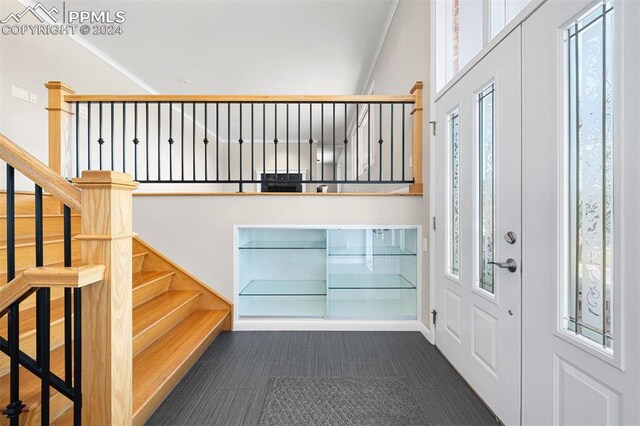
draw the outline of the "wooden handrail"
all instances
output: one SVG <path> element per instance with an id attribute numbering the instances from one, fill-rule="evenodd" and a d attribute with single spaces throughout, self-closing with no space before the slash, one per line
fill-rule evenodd
<path id="1" fill-rule="evenodd" d="M 77 267 L 45 267 L 31 268 L 24 271 L 6 285 L 0 288 L 0 315 L 3 315 L 10 306 L 14 303 L 30 293 L 34 289 L 46 287 L 51 288 L 79 288 L 102 281 L 104 279 L 105 265 L 85 265 Z"/>
<path id="2" fill-rule="evenodd" d="M 399 103 L 414 104 L 416 97 L 411 95 L 298 95 L 183 95 L 101 95 L 93 95 L 89 94 L 79 95 L 64 95 L 65 102 L 186 102 L 203 102 L 260 103 L 298 103 L 318 102 L 337 103 Z"/>
<path id="3" fill-rule="evenodd" d="M 81 199 L 81 191 L 66 180 L 60 175 L 13 142 L 1 133 L 0 136 L 0 158 L 56 198 L 80 214 L 82 210 Z"/>

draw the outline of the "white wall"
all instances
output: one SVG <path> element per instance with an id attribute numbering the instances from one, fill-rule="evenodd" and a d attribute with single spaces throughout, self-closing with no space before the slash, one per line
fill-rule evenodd
<path id="1" fill-rule="evenodd" d="M 417 80 L 424 81 L 423 142 L 423 172 L 424 194 L 421 200 L 421 209 L 420 223 L 423 227 L 423 237 L 428 239 L 430 235 L 429 192 L 429 131 L 428 120 L 429 114 L 430 58 L 430 2 L 418 0 L 401 0 L 398 5 L 370 80 L 367 84 L 367 89 L 371 84 L 375 84 L 375 94 L 407 94 Z M 422 322 L 430 328 L 429 313 L 429 286 L 427 278 L 429 277 L 429 254 L 423 252 L 422 273 L 424 286 L 422 291 L 423 299 L 423 315 Z M 390 189 L 388 185 L 382 188 L 368 188 L 382 191 Z M 363 191 L 368 190 L 366 186 L 360 185 L 358 190 Z M 396 161 L 396 171 L 402 170 Z M 412 174 L 409 168 L 407 174 Z"/>
<path id="2" fill-rule="evenodd" d="M 412 196 L 353 196 L 331 195 L 327 196 L 273 195 L 230 195 L 212 196 L 134 196 L 134 218 L 133 229 L 146 241 L 229 299 L 233 299 L 234 273 L 233 267 L 234 245 L 234 225 L 292 225 L 319 224 L 333 225 L 337 224 L 354 225 L 420 225 L 422 214 L 422 198 Z"/>

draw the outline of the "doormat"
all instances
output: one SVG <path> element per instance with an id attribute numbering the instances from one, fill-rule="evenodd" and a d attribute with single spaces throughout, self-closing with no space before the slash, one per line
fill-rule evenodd
<path id="1" fill-rule="evenodd" d="M 367 378 L 273 378 L 269 381 L 267 394 L 263 405 L 259 424 L 267 426 L 274 425 L 426 425 L 428 422 L 420 405 L 407 385 L 408 378 L 371 377 Z"/>

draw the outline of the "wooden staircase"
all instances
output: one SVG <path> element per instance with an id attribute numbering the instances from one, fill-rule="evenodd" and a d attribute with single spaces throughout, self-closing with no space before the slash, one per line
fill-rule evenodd
<path id="1" fill-rule="evenodd" d="M 133 242 L 133 404 L 134 424 L 143 424 L 221 331 L 232 328 L 232 303 L 136 237 Z M 17 217 L 16 222 L 16 242 L 20 244 L 16 254 L 16 266 L 18 270 L 34 266 L 35 259 L 33 194 L 19 192 L 16 196 Z M 63 260 L 61 203 L 49 196 L 44 197 L 45 265 L 61 264 Z M 64 379 L 64 314 L 63 291 L 53 289 L 51 305 L 51 371 Z M 21 367 L 20 378 L 20 396 L 28 411 L 20 416 L 21 424 L 39 424 L 40 380 Z M 20 349 L 35 358 L 35 294 L 21 303 L 20 324 Z M 54 424 L 73 424 L 72 402 L 51 389 L 51 419 Z M 9 401 L 8 357 L 0 352 L 0 406 L 5 407 Z M 6 222 L 4 197 L 0 197 L 0 272 L 4 273 L 6 262 Z M 80 215 L 72 215 L 72 228 L 74 235 L 80 232 Z M 7 338 L 7 317 L 0 318 L 0 336 Z M 80 245 L 74 241 L 72 251 L 76 264 L 80 264 Z M 8 424 L 7 418 L 1 416 L 0 424 Z M 0 278 L 6 282 L 6 275 Z"/>

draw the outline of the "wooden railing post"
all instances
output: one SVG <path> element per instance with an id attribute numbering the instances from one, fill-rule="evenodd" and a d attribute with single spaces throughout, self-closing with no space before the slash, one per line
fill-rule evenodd
<path id="1" fill-rule="evenodd" d="M 411 113 L 413 117 L 412 161 L 412 170 L 414 181 L 414 183 L 410 185 L 409 192 L 412 193 L 423 193 L 423 171 L 422 167 L 423 157 L 423 82 L 417 81 L 410 92 L 415 98 L 414 108 Z"/>
<path id="2" fill-rule="evenodd" d="M 85 288 L 82 294 L 82 354 L 83 358 L 82 377 L 82 423 L 89 425 L 132 425 L 132 204 L 132 191 L 139 185 L 127 174 L 111 171 L 84 171 L 81 177 L 73 180 L 75 186 L 82 189 L 82 232 L 76 238 L 82 241 L 82 260 L 84 264 L 105 264 L 104 279 L 102 283 Z"/>
<path id="3" fill-rule="evenodd" d="M 70 164 L 63 164 L 63 156 L 68 157 L 71 152 L 71 147 L 67 146 L 70 142 L 71 126 L 73 113 L 70 103 L 65 102 L 64 97 L 75 93 L 70 87 L 59 81 L 50 81 L 44 84 L 48 91 L 48 123 L 49 134 L 48 165 L 51 169 L 67 178 L 71 176 Z"/>

